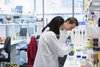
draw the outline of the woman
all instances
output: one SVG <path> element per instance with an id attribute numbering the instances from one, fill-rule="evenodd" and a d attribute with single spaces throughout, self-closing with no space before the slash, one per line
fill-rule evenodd
<path id="1" fill-rule="evenodd" d="M 66 23 L 64 23 L 64 19 L 62 17 L 58 16 L 55 17 L 49 22 L 51 23 L 46 24 L 48 25 L 44 27 L 42 31 L 43 32 L 40 37 L 38 45 L 38 49 L 34 64 L 34 66 L 32 67 L 58 67 L 59 65 L 58 61 L 58 57 L 62 57 L 67 54 L 71 51 L 72 51 L 72 50 L 74 46 L 72 45 L 67 45 L 67 46 L 63 44 L 65 44 L 67 43 L 63 43 L 59 42 L 58 38 L 59 40 L 60 30 L 61 29 L 69 30 L 70 27 L 66 27 Z M 49 26 L 49 30 L 46 30 L 45 32 L 46 27 L 47 29 Z M 73 28 L 77 26 L 75 24 Z M 61 44 L 62 44 L 64 45 L 62 47 Z"/>

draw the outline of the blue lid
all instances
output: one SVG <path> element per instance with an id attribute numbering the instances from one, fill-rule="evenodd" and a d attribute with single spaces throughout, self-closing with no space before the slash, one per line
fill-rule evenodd
<path id="1" fill-rule="evenodd" d="M 81 55 L 77 55 L 77 58 L 81 58 Z"/>
<path id="2" fill-rule="evenodd" d="M 81 49 L 78 49 L 77 52 L 81 52 Z"/>
<path id="3" fill-rule="evenodd" d="M 82 59 L 86 59 L 86 56 L 82 56 Z"/>

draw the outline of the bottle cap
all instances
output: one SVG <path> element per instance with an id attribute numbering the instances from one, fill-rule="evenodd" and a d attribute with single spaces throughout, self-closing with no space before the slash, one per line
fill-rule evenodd
<path id="1" fill-rule="evenodd" d="M 86 56 L 82 56 L 83 59 L 86 59 Z"/>
<path id="2" fill-rule="evenodd" d="M 81 55 L 77 55 L 77 58 L 81 58 Z"/>

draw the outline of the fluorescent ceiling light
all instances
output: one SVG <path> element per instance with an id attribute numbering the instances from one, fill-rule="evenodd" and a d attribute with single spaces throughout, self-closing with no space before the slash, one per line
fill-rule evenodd
<path id="1" fill-rule="evenodd" d="M 100 6 L 100 2 L 93 2 L 92 5 L 96 6 Z"/>

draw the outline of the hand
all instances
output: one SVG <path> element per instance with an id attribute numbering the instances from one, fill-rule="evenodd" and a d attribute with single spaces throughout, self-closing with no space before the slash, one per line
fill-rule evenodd
<path id="1" fill-rule="evenodd" d="M 74 48 L 74 44 L 70 44 L 71 47 Z"/>

